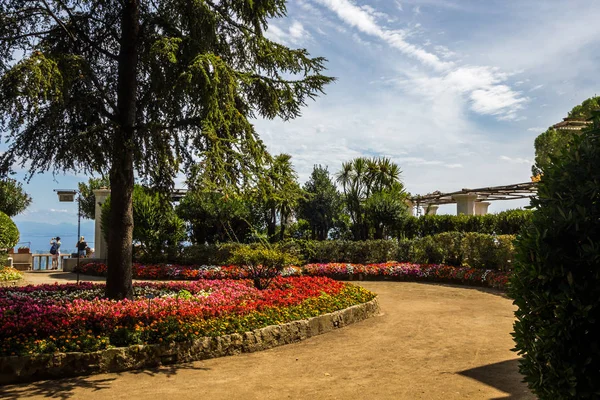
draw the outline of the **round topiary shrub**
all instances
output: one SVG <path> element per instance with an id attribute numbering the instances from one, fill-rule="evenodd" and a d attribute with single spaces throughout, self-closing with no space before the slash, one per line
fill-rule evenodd
<path id="1" fill-rule="evenodd" d="M 587 131 L 576 138 L 567 151 L 545 168 L 538 189 L 538 198 L 531 201 L 536 209 L 532 217 L 532 226 L 523 231 L 516 244 L 517 249 L 516 264 L 509 292 L 517 307 L 514 337 L 517 351 L 521 355 L 520 370 L 532 391 L 542 399 L 596 399 L 600 397 L 600 131 Z"/>
<path id="2" fill-rule="evenodd" d="M 0 211 L 0 249 L 5 249 L 14 247 L 18 242 L 20 237 L 19 232 L 16 226 L 9 216 L 4 213 Z"/>

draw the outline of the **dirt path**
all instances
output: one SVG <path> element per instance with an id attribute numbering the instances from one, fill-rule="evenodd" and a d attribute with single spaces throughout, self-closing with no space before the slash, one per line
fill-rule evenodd
<path id="1" fill-rule="evenodd" d="M 40 398 L 79 399 L 93 400 L 103 399 L 290 399 L 532 399 L 518 374 L 516 356 L 510 349 L 514 345 L 510 335 L 513 319 L 513 307 L 510 300 L 493 292 L 470 288 L 412 283 L 386 282 L 363 282 L 363 286 L 378 293 L 382 314 L 369 320 L 295 344 L 255 353 L 147 370 L 0 387 L 0 399 Z M 34 281 L 61 278 L 65 276 L 51 276 L 28 278 Z"/>

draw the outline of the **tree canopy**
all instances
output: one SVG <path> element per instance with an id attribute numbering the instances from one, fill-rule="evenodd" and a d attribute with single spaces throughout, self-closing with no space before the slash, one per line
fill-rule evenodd
<path id="1" fill-rule="evenodd" d="M 327 167 L 317 166 L 315 165 L 308 181 L 304 184 L 303 188 L 307 195 L 300 203 L 298 217 L 305 219 L 310 225 L 312 239 L 327 240 L 329 232 L 334 226 L 335 222 L 339 219 L 343 209 L 343 204 L 341 196 L 331 179 Z"/>
<path id="2" fill-rule="evenodd" d="M 101 172 L 109 176 L 112 198 L 108 251 L 107 296 L 113 298 L 132 297 L 131 274 L 131 245 L 133 228 L 132 199 L 135 174 L 149 185 L 166 191 L 172 187 L 175 174 L 201 162 L 214 188 L 238 184 L 259 173 L 266 151 L 250 121 L 255 116 L 288 120 L 298 116 L 306 101 L 318 95 L 333 78 L 322 75 L 325 58 L 310 56 L 305 49 L 290 49 L 264 37 L 270 19 L 285 16 L 285 0 L 220 0 L 5 0 L 0 5 L 0 127 L 9 149 L 0 156 L 0 172 L 7 173 L 16 165 L 28 167 L 30 175 L 45 171 L 81 171 L 91 174 Z"/>
<path id="3" fill-rule="evenodd" d="M 534 143 L 535 151 L 535 163 L 532 167 L 532 172 L 534 176 L 540 175 L 541 171 L 551 163 L 551 159 L 560 155 L 560 153 L 567 149 L 575 136 L 582 132 L 576 130 L 556 129 L 550 127 L 536 138 Z M 586 120 L 592 117 L 594 111 L 600 108 L 600 97 L 592 97 L 582 102 L 582 104 L 575 106 L 568 114 L 568 118 L 573 118 Z"/>
<path id="4" fill-rule="evenodd" d="M 382 238 L 386 229 L 392 223 L 397 221 L 403 211 L 406 207 L 402 201 L 405 194 L 400 178 L 401 172 L 399 166 L 387 158 L 369 158 L 359 157 L 343 164 L 341 170 L 337 174 L 337 182 L 342 185 L 346 209 L 352 220 L 352 230 L 356 241 L 369 239 L 371 230 L 374 230 L 375 238 Z"/>
<path id="5" fill-rule="evenodd" d="M 7 178 L 0 180 L 0 212 L 7 214 L 10 218 L 21 213 L 31 204 L 32 199 L 24 190 L 22 184 L 13 179 Z"/>

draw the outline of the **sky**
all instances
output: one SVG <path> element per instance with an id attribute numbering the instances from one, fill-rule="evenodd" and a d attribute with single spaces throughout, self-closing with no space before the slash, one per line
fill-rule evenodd
<path id="1" fill-rule="evenodd" d="M 287 17 L 272 20 L 266 35 L 293 48 L 306 48 L 313 55 L 328 58 L 326 74 L 337 78 L 316 101 L 309 101 L 301 117 L 289 122 L 256 120 L 254 126 L 272 154 L 290 153 L 301 182 L 307 181 L 314 164 L 326 165 L 331 173 L 337 172 L 343 162 L 359 156 L 388 156 L 401 167 L 403 181 L 410 194 L 426 194 L 436 190 L 447 191 L 528 182 L 534 153 L 533 140 L 549 126 L 561 120 L 573 106 L 598 93 L 597 73 L 600 60 L 600 10 L 596 1 L 506 0 L 289 0 Z M 59 202 L 53 190 L 77 188 L 77 182 L 87 180 L 86 176 L 44 174 L 35 176 L 24 188 L 33 196 L 33 205 L 14 220 L 77 224 L 76 204 Z M 525 206 L 527 201 L 492 202 L 490 212 Z M 440 213 L 455 213 L 455 206 L 440 207 Z"/>

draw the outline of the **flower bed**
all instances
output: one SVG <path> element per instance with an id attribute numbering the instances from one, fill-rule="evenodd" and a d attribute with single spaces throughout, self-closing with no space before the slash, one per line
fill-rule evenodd
<path id="1" fill-rule="evenodd" d="M 406 281 L 425 281 L 455 283 L 490 287 L 505 290 L 510 277 L 509 272 L 461 267 L 454 267 L 443 265 L 423 265 L 407 263 L 390 262 L 386 263 L 362 265 L 345 263 L 309 264 L 302 267 L 287 267 L 282 272 L 282 276 L 325 276 L 337 279 L 384 279 Z M 134 264 L 133 269 L 133 278 L 138 279 L 159 279 L 182 280 L 215 279 L 242 279 L 248 277 L 247 272 L 242 268 L 231 266 L 204 266 L 156 265 Z M 82 273 L 93 275 L 106 275 L 106 268 L 105 264 L 88 264 L 82 267 Z"/>
<path id="2" fill-rule="evenodd" d="M 11 281 L 18 280 L 23 278 L 23 274 L 21 272 L 16 269 L 12 267 L 0 267 L 0 282 Z"/>
<path id="3" fill-rule="evenodd" d="M 263 327 L 312 317 L 370 301 L 376 296 L 363 288 L 322 277 L 309 277 L 293 278 L 277 277 L 268 290 L 257 291 L 249 280 L 200 280 L 190 283 L 137 283 L 134 287 L 136 296 L 134 300 L 115 301 L 98 298 L 104 293 L 104 286 L 91 283 L 0 288 L 0 356 L 63 352 L 88 352 L 119 346 L 191 341 L 196 338 L 246 332 Z"/>

